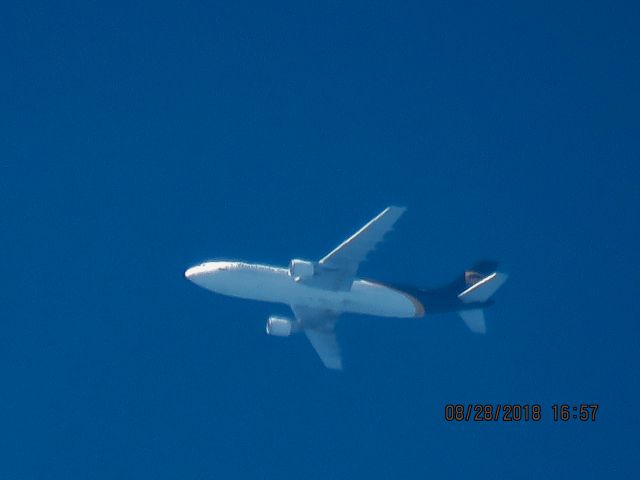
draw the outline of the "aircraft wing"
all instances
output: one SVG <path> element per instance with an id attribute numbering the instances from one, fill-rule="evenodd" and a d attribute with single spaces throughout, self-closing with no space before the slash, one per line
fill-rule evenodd
<path id="1" fill-rule="evenodd" d="M 349 290 L 353 280 L 358 270 L 360 263 L 366 260 L 367 254 L 374 249 L 383 239 L 406 209 L 403 207 L 389 206 L 336 248 L 318 262 L 322 268 L 322 276 L 327 279 L 330 287 L 336 290 Z"/>
<path id="2" fill-rule="evenodd" d="M 317 309 L 309 307 L 299 306 L 291 306 L 293 311 L 304 332 L 325 366 L 330 369 L 342 370 L 342 360 L 339 346 L 337 342 L 335 331 L 335 325 L 339 316 L 339 313 L 324 309 Z"/>

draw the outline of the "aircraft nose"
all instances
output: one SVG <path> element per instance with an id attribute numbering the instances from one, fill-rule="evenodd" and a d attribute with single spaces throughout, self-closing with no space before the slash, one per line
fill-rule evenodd
<path id="1" fill-rule="evenodd" d="M 196 267 L 191 267 L 184 272 L 184 275 L 187 280 L 194 281 L 194 278 L 200 273 L 201 269 L 202 268 Z"/>
<path id="2" fill-rule="evenodd" d="M 190 281 L 199 285 L 206 278 L 210 278 L 211 274 L 215 272 L 215 268 L 213 267 L 211 263 L 205 263 L 187 269 L 184 273 L 185 278 Z"/>

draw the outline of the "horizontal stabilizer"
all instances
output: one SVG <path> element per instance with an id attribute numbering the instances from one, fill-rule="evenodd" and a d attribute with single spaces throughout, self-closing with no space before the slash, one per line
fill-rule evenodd
<path id="1" fill-rule="evenodd" d="M 485 302 L 498 290 L 507 279 L 507 275 L 503 273 L 495 272 L 471 286 L 458 295 L 458 297 L 462 302 L 467 303 Z"/>
<path id="2" fill-rule="evenodd" d="M 470 330 L 475 333 L 479 333 L 483 334 L 486 333 L 486 326 L 483 309 L 474 309 L 470 310 L 462 310 L 457 312 Z"/>

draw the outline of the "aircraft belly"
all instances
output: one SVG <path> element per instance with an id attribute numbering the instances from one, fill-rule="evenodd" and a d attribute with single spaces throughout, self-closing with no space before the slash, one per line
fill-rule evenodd
<path id="1" fill-rule="evenodd" d="M 230 292 L 228 294 L 254 300 L 281 303 L 287 303 L 288 293 L 290 286 L 293 282 L 290 277 L 277 273 L 249 272 L 239 272 L 233 279 L 229 279 L 228 286 Z"/>
<path id="2" fill-rule="evenodd" d="M 304 306 L 341 312 L 346 312 L 389 317 L 417 317 L 417 309 L 410 296 L 404 293 L 382 285 L 362 280 L 355 280 L 350 291 L 334 291 L 312 287 L 301 282 L 295 282 L 284 270 L 267 272 L 245 271 L 226 272 L 207 282 L 202 286 L 218 293 L 247 299 Z"/>
<path id="3" fill-rule="evenodd" d="M 355 281 L 350 291 L 333 291 L 314 288 L 298 284 L 293 284 L 298 287 L 291 290 L 288 303 L 292 305 L 303 305 L 315 308 L 324 309 L 340 312 L 348 312 L 378 316 L 395 317 L 413 317 L 417 315 L 417 309 L 409 297 L 403 293 L 380 285 L 362 281 Z"/>
<path id="4" fill-rule="evenodd" d="M 283 294 L 285 290 L 286 278 L 278 272 L 269 272 L 245 270 L 237 270 L 235 271 L 223 271 L 207 277 L 200 281 L 201 286 L 217 293 L 225 295 L 248 299 L 263 301 L 278 302 L 282 301 Z"/>
<path id="5" fill-rule="evenodd" d="M 394 317 L 411 317 L 420 316 L 419 311 L 412 298 L 404 293 L 379 284 L 362 280 L 358 280 L 353 283 L 350 293 L 354 308 L 349 311 L 371 315 Z"/>

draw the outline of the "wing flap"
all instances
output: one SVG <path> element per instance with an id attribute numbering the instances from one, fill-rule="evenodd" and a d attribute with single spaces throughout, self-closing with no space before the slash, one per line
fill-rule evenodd
<path id="1" fill-rule="evenodd" d="M 319 356 L 326 368 L 337 370 L 342 370 L 342 361 L 340 349 L 337 341 L 335 332 L 333 328 L 329 329 L 306 329 L 305 333 L 311 344 Z"/>
<path id="2" fill-rule="evenodd" d="M 339 313 L 324 309 L 319 309 L 303 306 L 291 306 L 292 309 L 300 325 L 311 344 L 323 363 L 327 368 L 337 370 L 342 370 L 342 361 L 340 348 L 338 344 L 335 332 L 335 325 L 339 316 Z"/>
<path id="3" fill-rule="evenodd" d="M 324 269 L 324 276 L 329 275 L 333 277 L 333 287 L 337 290 L 349 289 L 361 262 L 365 261 L 368 253 L 372 251 L 383 240 L 385 235 L 391 230 L 393 226 L 407 209 L 403 207 L 389 206 L 318 262 Z"/>

